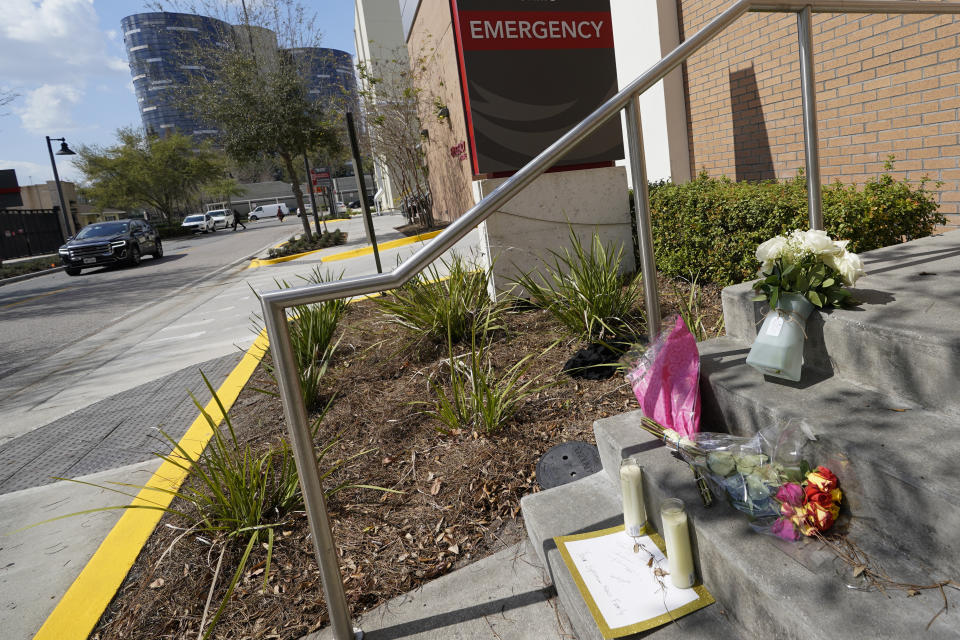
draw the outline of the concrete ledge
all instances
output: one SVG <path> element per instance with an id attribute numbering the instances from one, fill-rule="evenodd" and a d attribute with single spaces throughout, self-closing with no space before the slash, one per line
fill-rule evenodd
<path id="1" fill-rule="evenodd" d="M 0 279 L 0 286 L 2 286 L 46 275 L 57 273 L 63 271 L 65 267 L 62 266 L 53 268 L 32 272 L 16 276 Z"/>
<path id="2" fill-rule="evenodd" d="M 637 414 L 633 412 L 598 421 L 595 428 L 598 443 L 605 442 L 600 451 L 620 450 L 625 455 L 640 455 L 644 468 L 644 490 L 649 520 L 660 527 L 657 505 L 666 497 L 680 497 L 687 506 L 691 521 L 691 535 L 700 574 L 707 588 L 745 631 L 743 637 L 806 640 L 813 638 L 907 638 L 921 633 L 943 604 L 939 592 L 909 599 L 902 591 L 888 594 L 859 592 L 848 589 L 839 576 L 832 554 L 818 549 L 816 544 L 798 545 L 755 533 L 748 526 L 747 519 L 719 499 L 712 508 L 703 508 L 689 467 L 672 457 L 657 441 L 636 426 Z M 941 615 L 923 636 L 929 638 L 958 638 L 960 634 L 955 622 Z M 902 522 L 888 522 L 889 528 L 894 532 Z M 885 556 L 875 557 L 888 569 Z"/>
<path id="3" fill-rule="evenodd" d="M 593 531 L 622 524 L 622 508 L 618 484 L 614 485 L 603 471 L 577 481 L 535 494 L 525 496 L 521 503 L 528 534 L 541 560 L 548 568 L 562 605 L 571 622 L 579 640 L 601 640 L 602 636 L 553 540 L 554 536 Z M 644 633 L 631 635 L 626 638 L 654 637 L 658 640 L 689 639 L 733 640 L 744 636 L 720 613 L 725 609 L 722 605 L 714 604 L 683 617 L 676 622 Z"/>
<path id="4" fill-rule="evenodd" d="M 846 380 L 882 391 L 890 389 L 927 407 L 960 414 L 960 396 L 956 392 L 956 382 L 960 377 L 960 302 L 955 293 L 955 284 L 960 278 L 960 233 L 952 232 L 863 253 L 867 273 L 851 291 L 862 304 L 852 309 L 836 309 L 812 313 L 806 324 L 805 367 L 808 373 L 833 374 Z M 727 335 L 751 342 L 755 338 L 758 324 L 766 310 L 765 303 L 752 303 L 751 282 L 723 289 L 723 305 Z"/>

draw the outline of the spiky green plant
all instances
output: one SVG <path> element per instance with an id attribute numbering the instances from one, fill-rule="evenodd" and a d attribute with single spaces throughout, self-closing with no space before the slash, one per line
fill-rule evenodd
<path id="1" fill-rule="evenodd" d="M 724 319 L 722 314 L 717 322 L 708 329 L 705 324 L 706 314 L 703 304 L 702 288 L 698 281 L 699 277 L 695 275 L 689 280 L 689 291 L 685 296 L 680 290 L 676 283 L 672 283 L 673 293 L 677 300 L 679 308 L 679 313 L 686 325 L 697 342 L 717 337 L 724 332 Z"/>
<path id="2" fill-rule="evenodd" d="M 440 259 L 440 268 L 432 264 L 422 273 L 402 287 L 392 292 L 392 296 L 376 299 L 376 304 L 396 323 L 407 328 L 420 339 L 440 343 L 449 338 L 456 343 L 466 342 L 480 326 L 492 330 L 502 327 L 502 317 L 504 306 L 491 298 L 489 293 L 490 269 L 481 269 L 455 252 L 449 260 Z"/>
<path id="3" fill-rule="evenodd" d="M 589 249 L 585 248 L 576 234 L 570 229 L 570 247 L 565 247 L 562 252 L 550 251 L 551 261 L 541 260 L 543 274 L 534 275 L 532 271 L 517 278 L 516 283 L 526 291 L 533 304 L 546 310 L 563 325 L 571 337 L 591 342 L 603 341 L 613 336 L 640 333 L 642 322 L 634 318 L 635 308 L 640 295 L 641 274 L 625 278 L 620 275 L 623 247 L 614 248 L 604 245 L 597 234 L 593 234 Z"/>
<path id="4" fill-rule="evenodd" d="M 316 407 L 322 397 L 321 382 L 337 346 L 335 339 L 339 323 L 347 309 L 347 300 L 337 299 L 314 304 L 293 307 L 293 316 L 290 326 L 290 337 L 297 363 L 299 381 L 305 404 L 308 409 Z M 308 283 L 317 284 L 338 280 L 342 275 L 335 277 L 331 274 L 323 274 L 316 266 L 309 276 L 299 276 Z M 290 284 L 285 281 L 275 281 L 279 288 L 291 288 Z M 272 376 L 273 371 L 271 367 L 266 367 Z"/>
<path id="5" fill-rule="evenodd" d="M 166 433 L 160 431 L 173 447 L 171 454 L 155 454 L 162 460 L 190 474 L 187 482 L 178 489 L 125 483 L 96 484 L 73 479 L 65 479 L 136 498 L 136 494 L 117 487 L 157 492 L 183 501 L 186 507 L 175 507 L 170 499 L 153 502 L 143 498 L 135 503 L 80 512 L 85 513 L 114 509 L 150 509 L 175 514 L 194 524 L 188 530 L 207 533 L 216 538 L 222 546 L 220 560 L 208 597 L 208 608 L 217 584 L 220 563 L 230 545 L 245 542 L 244 552 L 228 586 L 226 593 L 207 627 L 205 610 L 200 630 L 206 629 L 203 638 L 209 637 L 230 598 L 252 552 L 263 536 L 267 536 L 264 578 L 264 589 L 268 583 L 276 528 L 288 525 L 291 514 L 304 508 L 294 455 L 287 442 L 257 453 L 247 444 L 239 441 L 229 415 L 206 376 L 200 373 L 224 420 L 223 429 L 191 393 L 191 397 L 212 430 L 211 442 L 201 454 L 194 455 Z M 335 437 L 316 452 L 316 461 L 323 481 L 351 460 L 370 453 L 372 448 L 327 464 L 325 457 L 339 441 Z M 400 492 L 370 485 L 342 482 L 324 491 L 328 497 L 348 488 L 363 488 L 396 493 Z M 312 424 L 311 431 L 315 438 L 326 408 Z"/>
<path id="6" fill-rule="evenodd" d="M 516 412 L 523 401 L 550 385 L 540 383 L 540 376 L 530 376 L 529 372 L 535 354 L 529 354 L 500 374 L 495 371 L 488 353 L 488 341 L 489 330 L 485 324 L 472 330 L 470 349 L 461 356 L 454 356 L 452 339 L 448 341 L 448 358 L 447 363 L 450 379 L 450 394 L 448 398 L 443 384 L 432 378 L 430 382 L 435 396 L 433 400 L 416 403 L 427 405 L 426 414 L 435 418 L 445 426 L 438 430 L 446 433 L 458 429 L 473 429 L 489 435 L 498 431 Z"/>

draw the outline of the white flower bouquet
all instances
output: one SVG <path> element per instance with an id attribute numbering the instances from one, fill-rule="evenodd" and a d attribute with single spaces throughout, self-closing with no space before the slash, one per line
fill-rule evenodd
<path id="1" fill-rule="evenodd" d="M 758 246 L 756 256 L 761 265 L 759 272 L 760 279 L 753 287 L 759 294 L 758 299 L 766 299 L 773 309 L 783 295 L 791 293 L 802 296 L 818 308 L 848 305 L 851 301 L 849 292 L 843 286 L 852 286 L 864 274 L 863 263 L 858 255 L 846 250 L 848 240 L 834 241 L 823 230 L 812 230 L 805 231 L 796 230 L 785 236 L 776 236 Z"/>

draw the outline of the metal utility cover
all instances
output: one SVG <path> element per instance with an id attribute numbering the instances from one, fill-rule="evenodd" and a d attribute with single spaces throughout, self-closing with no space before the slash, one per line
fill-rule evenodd
<path id="1" fill-rule="evenodd" d="M 539 485 L 544 489 L 551 488 L 575 481 L 600 470 L 602 466 L 597 447 L 581 441 L 571 441 L 554 446 L 545 453 L 537 464 L 536 472 Z"/>
<path id="2" fill-rule="evenodd" d="M 609 0 L 553 0 L 549 2 L 531 2 L 520 0 L 452 0 L 464 102 L 471 145 L 470 153 L 475 175 L 517 171 L 617 92 L 616 66 Z M 561 159 L 562 166 L 591 166 L 624 158 L 620 118 L 613 118 Z"/>

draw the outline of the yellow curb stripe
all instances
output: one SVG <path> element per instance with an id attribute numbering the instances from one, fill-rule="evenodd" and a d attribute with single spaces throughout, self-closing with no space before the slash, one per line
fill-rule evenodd
<path id="1" fill-rule="evenodd" d="M 382 251 L 430 239 L 442 233 L 442 229 L 431 232 L 398 239 L 378 244 L 378 249 Z M 372 246 L 368 246 L 324 257 L 322 262 L 329 262 L 347 259 L 372 254 L 373 250 Z"/>
<path id="2" fill-rule="evenodd" d="M 124 510 L 120 518 L 34 637 L 34 640 L 83 640 L 87 638 L 116 593 L 163 514 L 161 510 L 133 508 Z M 254 343 L 216 392 L 226 410 L 230 409 L 262 358 L 268 346 L 266 332 L 262 331 Z M 131 504 L 169 505 L 173 496 L 156 489 L 177 490 L 188 475 L 188 471 L 164 461 Z M 192 456 L 198 456 L 205 448 L 214 432 L 201 412 L 178 444 Z M 215 400 L 211 399 L 204 409 L 218 425 L 224 417 Z"/>
<path id="3" fill-rule="evenodd" d="M 255 259 L 251 261 L 247 268 L 250 269 L 291 261 L 317 252 L 323 250 L 321 249 L 305 252 L 272 259 Z"/>
<path id="4" fill-rule="evenodd" d="M 378 250 L 386 250 L 430 239 L 440 234 L 441 230 L 431 232 L 394 240 L 383 243 L 378 243 Z M 324 248 L 274 259 L 253 259 L 247 268 L 251 269 L 294 260 L 324 250 Z M 372 246 L 364 247 L 340 253 L 322 257 L 322 262 L 330 262 L 353 258 L 374 253 Z"/>

